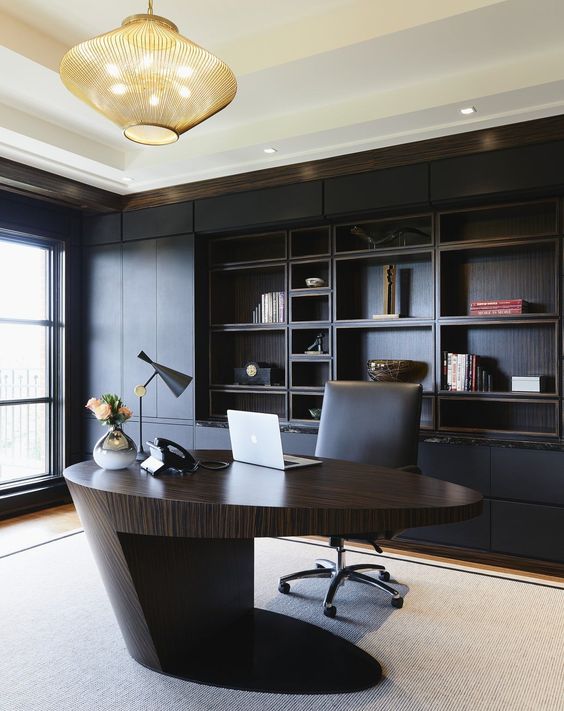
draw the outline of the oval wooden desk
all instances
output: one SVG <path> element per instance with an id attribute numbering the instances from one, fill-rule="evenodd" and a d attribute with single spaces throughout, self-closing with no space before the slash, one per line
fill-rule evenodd
<path id="1" fill-rule="evenodd" d="M 136 463 L 126 470 L 106 471 L 89 462 L 72 465 L 64 473 L 129 651 L 134 660 L 154 670 L 193 681 L 232 688 L 285 693 L 337 693 L 367 688 L 377 683 L 382 673 L 379 663 L 355 645 L 319 627 L 276 613 L 254 608 L 254 538 L 350 532 L 397 531 L 412 527 L 457 522 L 477 516 L 482 510 L 482 497 L 478 492 L 450 483 L 402 471 L 325 459 L 321 465 L 287 472 L 235 462 L 225 471 L 198 470 L 195 474 L 183 476 L 165 475 L 155 478 L 141 471 Z M 231 452 L 195 452 L 199 459 L 231 460 Z"/>

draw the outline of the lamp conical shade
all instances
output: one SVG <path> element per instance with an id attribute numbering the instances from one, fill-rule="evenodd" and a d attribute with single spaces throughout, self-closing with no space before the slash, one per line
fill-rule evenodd
<path id="1" fill-rule="evenodd" d="M 180 135 L 224 108 L 233 100 L 237 90 L 236 77 L 225 63 L 203 48 L 179 34 L 177 27 L 165 18 L 149 13 L 134 15 L 125 19 L 121 27 L 76 45 L 65 54 L 60 65 L 61 78 L 66 87 L 80 99 L 121 127 L 126 137 L 133 141 L 148 145 L 163 145 L 175 142 Z"/>
<path id="2" fill-rule="evenodd" d="M 173 369 L 155 362 L 143 351 L 138 354 L 138 358 L 150 364 L 151 364 L 171 391 L 176 397 L 180 396 L 192 381 L 192 377 L 179 371 Z"/>

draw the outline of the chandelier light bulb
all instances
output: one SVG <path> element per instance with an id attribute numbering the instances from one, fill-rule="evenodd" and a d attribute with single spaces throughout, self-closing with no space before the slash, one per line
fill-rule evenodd
<path id="1" fill-rule="evenodd" d="M 232 70 L 221 60 L 195 43 L 179 34 L 177 26 L 166 18 L 153 14 L 152 0 L 149 0 L 148 13 L 129 16 L 123 21 L 121 27 L 81 43 L 70 49 L 63 57 L 60 68 L 61 80 L 73 94 L 119 126 L 128 139 L 147 145 L 163 145 L 174 142 L 184 133 L 226 107 L 234 99 L 237 89 L 237 82 Z"/>

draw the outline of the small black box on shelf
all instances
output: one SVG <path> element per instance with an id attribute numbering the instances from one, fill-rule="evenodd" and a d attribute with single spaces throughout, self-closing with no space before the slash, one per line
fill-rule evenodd
<path id="1" fill-rule="evenodd" d="M 240 385 L 259 385 L 264 386 L 284 384 L 283 372 L 277 368 L 265 367 L 261 366 L 251 367 L 247 366 L 240 368 L 234 368 L 234 383 Z"/>

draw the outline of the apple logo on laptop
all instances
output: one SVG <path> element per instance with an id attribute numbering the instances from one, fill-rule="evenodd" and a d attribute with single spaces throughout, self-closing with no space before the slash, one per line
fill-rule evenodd
<path id="1" fill-rule="evenodd" d="M 256 435 L 257 434 L 252 434 L 250 438 L 252 444 L 256 445 L 258 443 L 258 439 Z"/>

